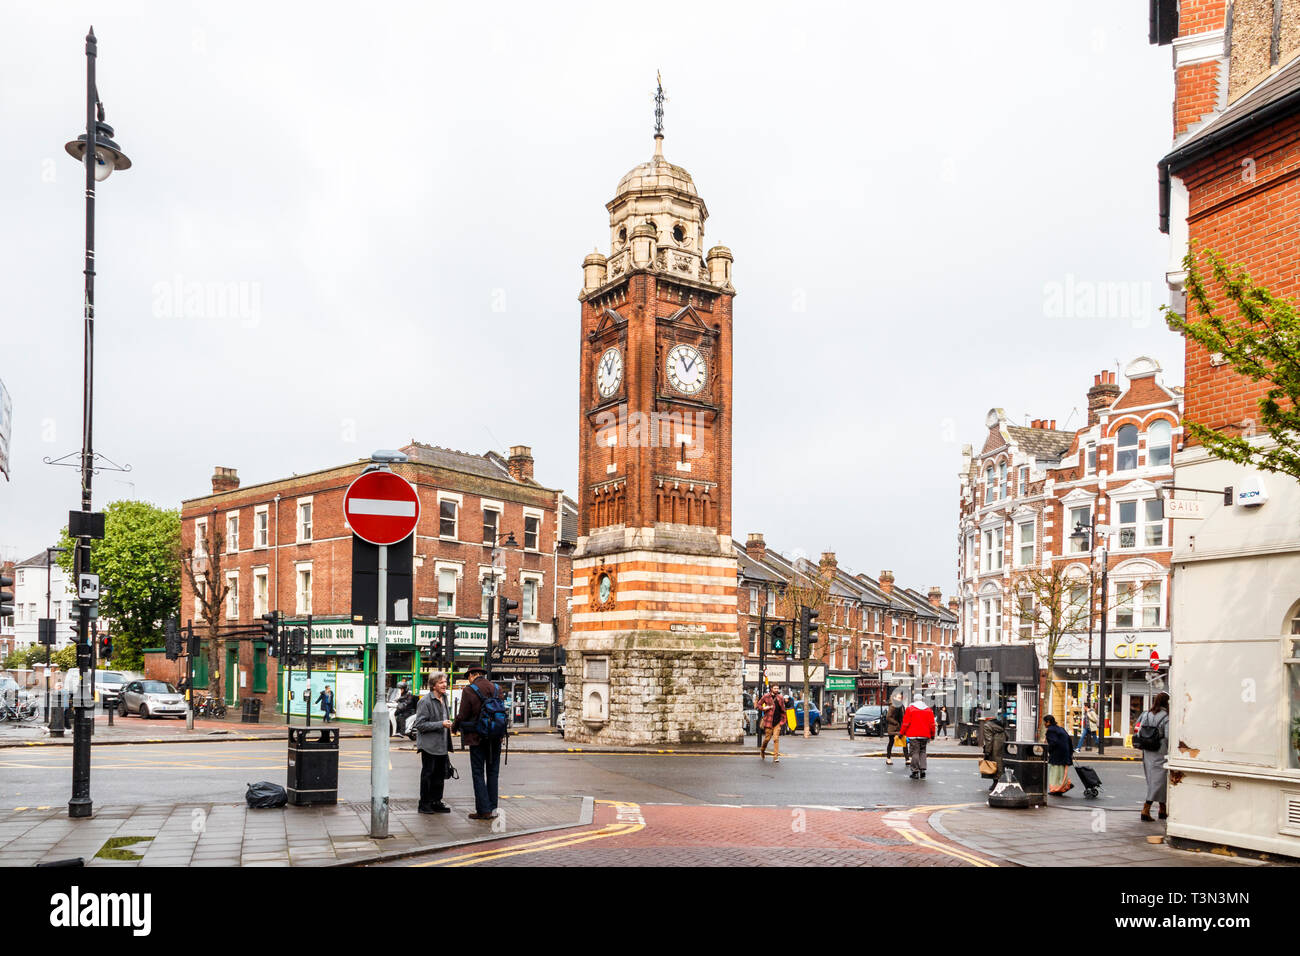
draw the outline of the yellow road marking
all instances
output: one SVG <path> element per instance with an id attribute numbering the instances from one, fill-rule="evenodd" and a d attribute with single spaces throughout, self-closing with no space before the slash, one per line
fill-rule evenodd
<path id="1" fill-rule="evenodd" d="M 884 822 L 900 836 L 912 844 L 923 848 L 935 850 L 974 866 L 996 868 L 998 864 L 982 858 L 969 851 L 952 847 L 935 839 L 928 834 L 912 825 L 910 818 L 911 813 L 925 813 L 948 809 L 959 809 L 973 804 L 913 806 L 906 811 L 894 811 L 883 816 Z"/>
<path id="2" fill-rule="evenodd" d="M 592 839 L 600 839 L 640 829 L 645 825 L 637 824 L 610 824 L 597 831 L 578 837 L 572 834 L 564 834 L 512 847 L 481 851 L 413 865 L 420 867 L 445 866 L 461 866 L 486 860 L 526 853 L 540 852 Z M 509 834 L 503 834 L 499 839 L 510 839 Z"/>

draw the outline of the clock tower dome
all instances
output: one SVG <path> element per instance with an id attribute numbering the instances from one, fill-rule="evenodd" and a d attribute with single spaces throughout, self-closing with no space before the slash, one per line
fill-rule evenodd
<path id="1" fill-rule="evenodd" d="M 741 707 L 742 657 L 736 617 L 736 562 L 731 544 L 732 314 L 731 252 L 721 245 L 704 252 L 704 226 L 709 213 L 688 172 L 664 159 L 660 110 L 652 158 L 626 173 L 606 207 L 610 218 L 610 255 L 594 252 L 583 261 L 579 377 L 579 538 L 573 561 L 573 600 L 566 701 L 566 740 L 617 744 L 739 741 L 736 715 Z"/>

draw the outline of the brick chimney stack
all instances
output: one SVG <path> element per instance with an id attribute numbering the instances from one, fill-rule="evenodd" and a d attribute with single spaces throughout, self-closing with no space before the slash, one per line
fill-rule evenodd
<path id="1" fill-rule="evenodd" d="M 765 541 L 762 533 L 752 532 L 748 534 L 745 549 L 747 555 L 750 559 L 760 563 L 764 561 L 766 553 Z"/>
<path id="2" fill-rule="evenodd" d="M 533 479 L 534 469 L 534 460 L 529 446 L 518 445 L 510 447 L 510 456 L 507 462 L 507 467 L 510 474 L 515 480 L 522 483 Z"/>
<path id="3" fill-rule="evenodd" d="M 960 606 L 960 603 L 956 597 L 951 597 L 949 600 L 947 605 L 949 610 L 954 614 L 958 614 Z"/>
<path id="4" fill-rule="evenodd" d="M 820 569 L 833 575 L 838 567 L 837 557 L 834 551 L 827 551 L 822 553 L 819 565 Z"/>
<path id="5" fill-rule="evenodd" d="M 1088 422 L 1089 427 L 1099 422 L 1101 412 L 1105 410 L 1121 396 L 1121 389 L 1115 382 L 1115 372 L 1104 371 L 1094 377 L 1094 386 L 1087 392 L 1088 408 Z"/>
<path id="6" fill-rule="evenodd" d="M 211 478 L 212 492 L 214 494 L 236 490 L 240 487 L 240 481 L 237 475 L 237 469 L 217 466 Z"/>
<path id="7" fill-rule="evenodd" d="M 942 608 L 942 589 L 937 586 L 932 586 L 928 592 L 928 597 L 931 605 L 937 608 Z"/>
<path id="8" fill-rule="evenodd" d="M 893 572 L 889 570 L 883 570 L 879 576 L 879 581 L 882 589 L 887 597 L 891 597 L 894 586 L 895 577 Z"/>

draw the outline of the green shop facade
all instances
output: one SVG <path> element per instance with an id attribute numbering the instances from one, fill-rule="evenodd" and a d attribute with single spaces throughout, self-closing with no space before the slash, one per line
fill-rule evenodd
<path id="1" fill-rule="evenodd" d="M 312 618 L 310 671 L 304 658 L 295 661 L 291 669 L 283 657 L 280 662 L 277 713 L 285 715 L 286 705 L 294 716 L 306 715 L 309 699 L 313 718 L 322 715 L 317 699 L 325 686 L 333 689 L 336 719 L 368 724 L 376 695 L 377 663 L 376 626 L 352 624 L 347 618 Z M 449 621 L 438 619 L 418 619 L 411 625 L 386 627 L 386 687 L 390 689 L 405 679 L 416 694 L 441 667 L 429 658 L 429 645 Z M 484 621 L 456 621 L 456 664 L 452 672 L 453 684 L 462 679 L 466 665 L 484 659 L 488 629 Z M 306 628 L 306 619 L 285 619 L 284 628 Z"/>

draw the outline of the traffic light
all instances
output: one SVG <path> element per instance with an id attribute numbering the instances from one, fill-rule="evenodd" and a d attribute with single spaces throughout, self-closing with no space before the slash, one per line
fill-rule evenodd
<path id="1" fill-rule="evenodd" d="M 774 655 L 785 655 L 789 649 L 786 628 L 780 624 L 776 624 L 770 629 L 771 641 L 771 650 Z"/>
<path id="2" fill-rule="evenodd" d="M 13 605 L 14 597 L 14 593 L 9 589 L 13 587 L 14 583 L 14 577 L 6 575 L 0 575 L 0 619 L 14 616 L 14 609 Z"/>
<path id="3" fill-rule="evenodd" d="M 503 652 L 509 645 L 510 638 L 519 636 L 519 615 L 510 613 L 519 608 L 519 602 L 510 599 L 501 594 L 498 598 L 498 653 Z"/>
<path id="4" fill-rule="evenodd" d="M 810 658 L 812 645 L 816 643 L 817 625 L 814 621 L 820 616 L 818 612 L 806 606 L 801 606 L 800 633 L 801 646 L 800 651 L 800 659 L 806 660 Z"/>
<path id="5" fill-rule="evenodd" d="M 100 660 L 106 660 L 112 657 L 113 653 L 112 638 L 110 634 L 106 634 L 99 637 L 98 642 L 98 650 Z"/>
<path id="6" fill-rule="evenodd" d="M 444 625 L 446 662 L 449 668 L 454 668 L 455 660 L 455 649 L 457 633 L 455 622 L 450 622 Z"/>
<path id="7" fill-rule="evenodd" d="M 187 628 L 187 652 L 190 657 L 198 657 L 200 652 L 200 641 L 199 634 L 193 628 L 191 624 Z"/>
<path id="8" fill-rule="evenodd" d="M 440 667 L 443 663 L 443 656 L 444 654 L 442 633 L 444 625 L 440 625 L 434 628 L 432 639 L 430 639 L 427 652 L 430 663 Z"/>
<path id="9" fill-rule="evenodd" d="M 181 653 L 181 640 L 179 632 L 178 621 L 173 618 L 165 620 L 165 655 L 167 660 L 177 660 Z"/>
<path id="10" fill-rule="evenodd" d="M 280 616 L 277 610 L 261 615 L 261 625 L 268 647 L 268 653 L 270 657 L 278 657 L 280 652 Z"/>
<path id="11" fill-rule="evenodd" d="M 296 658 L 300 657 L 304 654 L 305 646 L 305 629 L 296 627 L 289 630 L 289 652 L 292 658 Z"/>

